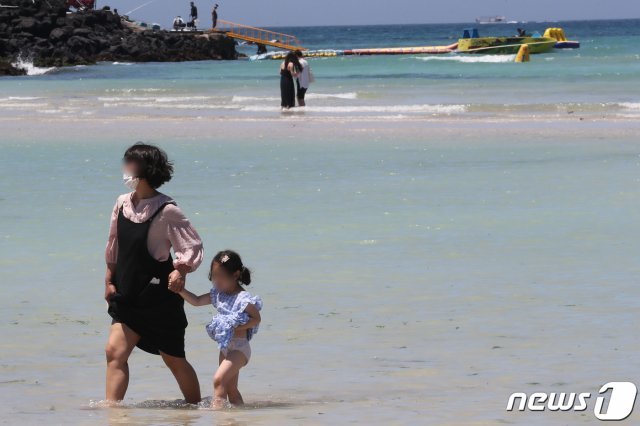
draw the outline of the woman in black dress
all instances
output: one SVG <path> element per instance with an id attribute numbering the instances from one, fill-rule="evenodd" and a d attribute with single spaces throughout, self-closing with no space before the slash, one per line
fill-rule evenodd
<path id="1" fill-rule="evenodd" d="M 295 105 L 295 89 L 294 80 L 302 70 L 302 67 L 297 57 L 293 52 L 289 52 L 286 56 L 280 68 L 280 73 L 281 77 L 280 81 L 281 97 L 281 107 L 284 111 L 296 106 Z"/>
<path id="2" fill-rule="evenodd" d="M 151 354 L 160 355 L 177 380 L 186 402 L 194 404 L 200 402 L 200 389 L 196 373 L 185 357 L 184 338 L 187 325 L 183 300 L 178 294 L 184 287 L 186 275 L 194 271 L 202 261 L 203 249 L 200 237 L 172 198 L 157 191 L 160 186 L 171 179 L 173 168 L 164 151 L 154 146 L 136 143 L 126 151 L 123 160 L 124 183 L 132 191 L 119 197 L 113 209 L 106 252 L 105 298 L 109 305 L 108 312 L 112 319 L 106 350 L 107 367 L 106 376 L 106 400 L 119 401 L 124 398 L 129 382 L 128 359 L 135 346 Z M 173 249 L 175 260 L 171 255 Z"/>

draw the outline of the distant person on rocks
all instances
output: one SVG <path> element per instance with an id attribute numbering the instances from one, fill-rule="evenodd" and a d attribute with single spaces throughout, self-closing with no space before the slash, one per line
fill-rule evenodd
<path id="1" fill-rule="evenodd" d="M 196 26 L 196 21 L 198 18 L 198 11 L 193 1 L 191 2 L 190 3 L 190 23 L 192 24 L 191 26 L 195 28 Z"/>
<path id="2" fill-rule="evenodd" d="M 217 12 L 218 4 L 215 4 L 215 5 L 212 11 L 212 28 L 215 29 L 217 25 L 218 16 Z"/>
<path id="3" fill-rule="evenodd" d="M 173 29 L 177 31 L 183 30 L 186 25 L 181 17 L 182 16 L 178 16 L 174 19 L 173 24 Z"/>

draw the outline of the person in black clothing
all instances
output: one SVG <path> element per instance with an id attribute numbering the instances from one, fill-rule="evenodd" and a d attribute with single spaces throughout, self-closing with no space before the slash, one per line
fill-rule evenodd
<path id="1" fill-rule="evenodd" d="M 280 68 L 281 82 L 280 80 L 281 98 L 281 107 L 284 111 L 296 106 L 295 97 L 295 91 L 294 80 L 302 70 L 302 67 L 295 53 L 289 52 L 286 56 Z"/>
<path id="2" fill-rule="evenodd" d="M 194 271 L 202 261 L 202 241 L 173 199 L 156 190 L 172 178 L 173 166 L 164 151 L 155 146 L 139 143 L 128 148 L 123 157 L 123 182 L 131 191 L 119 197 L 112 213 L 105 259 L 107 263 L 104 298 L 108 303 L 108 313 L 112 319 L 105 351 L 107 363 L 106 376 L 106 400 L 111 403 L 123 400 L 129 383 L 129 357 L 135 346 L 148 353 L 160 355 L 175 377 L 187 403 L 196 404 L 201 400 L 200 388 L 196 373 L 185 357 L 184 338 L 188 323 L 184 310 L 184 301 L 178 293 L 184 289 L 186 275 Z M 171 255 L 171 248 L 176 256 L 175 262 Z"/>
<path id="3" fill-rule="evenodd" d="M 196 27 L 196 21 L 198 18 L 198 11 L 193 1 L 189 3 L 191 8 L 190 13 L 190 22 L 192 27 Z"/>
<path id="4" fill-rule="evenodd" d="M 212 11 L 212 28 L 216 28 L 217 24 L 218 16 L 217 12 L 218 4 L 215 4 L 215 5 Z"/>

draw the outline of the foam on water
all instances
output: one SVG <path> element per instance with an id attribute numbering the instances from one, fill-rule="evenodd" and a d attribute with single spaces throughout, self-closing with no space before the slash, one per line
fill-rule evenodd
<path id="1" fill-rule="evenodd" d="M 164 103 L 184 102 L 195 101 L 205 101 L 215 99 L 215 97 L 207 96 L 161 96 L 157 97 L 145 96 L 146 97 L 138 96 L 111 96 L 107 97 L 97 97 L 98 101 L 107 102 L 138 102 L 142 101 Z"/>
<path id="2" fill-rule="evenodd" d="M 24 70 L 30 76 L 38 76 L 46 74 L 56 70 L 56 67 L 35 67 L 32 60 L 19 57 L 13 64 L 14 67 Z"/>
<path id="3" fill-rule="evenodd" d="M 640 110 L 640 102 L 632 103 L 634 102 L 621 102 L 623 103 L 619 103 L 618 105 L 624 108 L 632 110 Z"/>
<path id="4" fill-rule="evenodd" d="M 305 99 L 341 99 L 350 100 L 358 98 L 358 92 L 332 93 L 313 93 L 313 92 L 306 95 Z M 239 102 L 237 103 L 257 101 L 272 102 L 278 101 L 281 99 L 279 97 L 271 96 L 265 96 L 261 97 L 255 96 L 232 96 L 232 102 Z"/>
<path id="5" fill-rule="evenodd" d="M 26 101 L 42 99 L 41 97 L 29 96 L 8 96 L 10 97 L 0 98 L 0 102 L 23 101 Z"/>
<path id="6" fill-rule="evenodd" d="M 411 113 L 444 114 L 459 114 L 465 112 L 467 107 L 466 105 L 385 105 L 373 106 L 369 105 L 335 106 L 310 106 L 300 111 L 319 112 L 333 114 L 342 114 L 383 113 L 403 113 L 407 114 Z M 279 106 L 261 106 L 253 105 L 251 106 L 243 106 L 241 110 L 259 112 L 279 110 Z"/>
<path id="7" fill-rule="evenodd" d="M 85 409 L 108 409 L 112 408 L 129 409 L 149 409 L 172 410 L 214 410 L 211 408 L 213 397 L 203 397 L 201 402 L 197 404 L 190 404 L 181 399 L 171 400 L 146 400 L 138 402 L 130 401 L 120 401 L 116 402 L 104 400 L 90 400 Z M 315 405 L 328 403 L 328 401 L 285 401 L 259 400 L 250 401 L 240 406 L 234 405 L 226 401 L 222 407 L 215 410 L 233 411 L 242 410 L 255 410 L 279 408 L 281 409 L 304 405 Z"/>

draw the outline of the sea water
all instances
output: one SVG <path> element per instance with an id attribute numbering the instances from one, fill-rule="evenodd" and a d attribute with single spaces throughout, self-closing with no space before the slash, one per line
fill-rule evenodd
<path id="1" fill-rule="evenodd" d="M 638 67 L 626 36 L 610 29 L 589 49 L 538 56 L 526 64 L 411 58 L 337 58 L 311 61 L 318 80 L 308 113 L 281 116 L 277 108 L 277 62 L 211 62 L 176 64 L 108 64 L 50 72 L 40 76 L 0 80 L 4 108 L 0 123 L 0 264 L 2 272 L 0 417 L 5 424 L 340 424 L 354 422 L 377 424 L 595 424 L 593 412 L 505 412 L 511 392 L 592 392 L 608 381 L 636 381 L 640 343 L 637 336 L 639 224 L 634 214 L 640 206 L 638 125 L 631 108 L 588 114 L 541 108 L 558 100 L 591 106 L 638 102 L 635 86 L 623 84 L 626 78 L 637 83 Z M 104 249 L 114 199 L 122 192 L 120 161 L 125 148 L 140 139 L 165 147 L 176 166 L 175 178 L 161 190 L 174 197 L 202 236 L 206 252 L 204 265 L 188 278 L 188 287 L 197 294 L 209 291 L 206 266 L 217 250 L 236 248 L 255 275 L 249 290 L 264 298 L 263 323 L 253 341 L 253 359 L 239 377 L 247 407 L 216 412 L 184 405 L 174 380 L 159 358 L 135 350 L 130 360 L 131 384 L 122 408 L 104 409 L 104 349 L 110 321 L 103 298 Z M 210 398 L 218 351 L 203 329 L 213 310 L 188 306 L 187 355 L 198 373 L 204 397 Z M 582 61 L 604 43 L 609 40 L 621 78 L 613 78 L 605 61 Z M 465 105 L 464 111 L 396 111 L 406 105 Z M 524 111 L 504 119 L 504 109 L 527 103 L 541 115 Z M 534 98 L 507 99 L 508 92 L 519 93 L 526 89 Z M 469 105 L 494 105 L 499 114 L 480 106 L 480 118 Z M 578 61 L 579 67 L 557 66 L 561 61 Z M 576 76 L 585 76 L 592 87 L 584 87 Z M 234 107 L 245 102 L 253 111 Z"/>
<path id="2" fill-rule="evenodd" d="M 547 54 L 533 55 L 530 64 L 513 63 L 514 55 L 468 55 L 460 54 L 314 58 L 309 62 L 317 81 L 308 93 L 307 119 L 360 116 L 399 117 L 451 116 L 480 117 L 492 116 L 569 115 L 636 117 L 640 114 L 640 89 L 637 83 L 640 76 L 640 20 L 561 22 L 519 24 L 529 31 L 543 32 L 548 27 L 562 27 L 569 39 L 581 41 L 581 49 L 557 49 Z M 106 63 L 90 67 L 82 66 L 60 69 L 29 69 L 34 74 L 45 74 L 27 78 L 6 78 L 0 81 L 0 111 L 5 115 L 21 115 L 27 110 L 30 115 L 72 117 L 87 115 L 106 118 L 115 116 L 188 114 L 227 117 L 268 117 L 279 109 L 279 61 L 208 61 L 184 63 Z M 364 47 L 442 45 L 454 43 L 461 35 L 464 24 L 436 25 L 286 28 L 278 30 L 297 35 L 308 49 L 343 49 Z M 518 25 L 482 25 L 481 35 L 513 35 Z M 240 50 L 251 56 L 253 48 L 242 46 Z"/>

